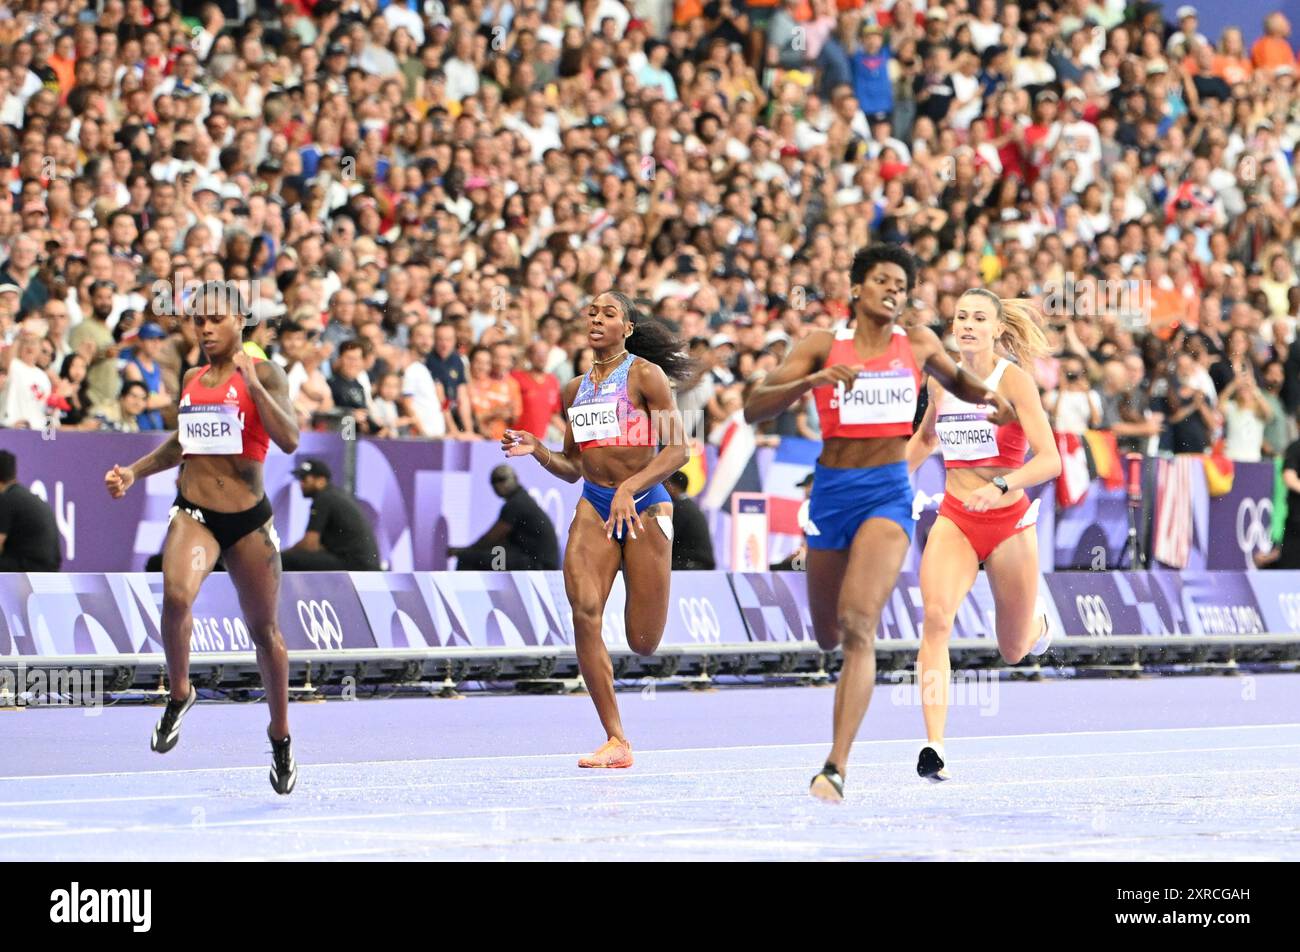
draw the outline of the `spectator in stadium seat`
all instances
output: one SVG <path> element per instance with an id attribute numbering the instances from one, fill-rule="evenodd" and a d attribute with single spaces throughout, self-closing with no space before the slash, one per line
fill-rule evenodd
<path id="1" fill-rule="evenodd" d="M 339 348 L 338 357 L 330 383 L 330 389 L 335 407 L 352 416 L 356 420 L 357 433 L 372 433 L 377 429 L 370 417 L 370 392 L 361 379 L 365 371 L 365 350 L 361 341 L 348 339 Z"/>
<path id="2" fill-rule="evenodd" d="M 1251 49 L 1251 59 L 1253 67 L 1257 70 L 1273 71 L 1280 67 L 1296 65 L 1296 55 L 1289 42 L 1291 27 L 1285 15 L 1280 12 L 1272 12 L 1265 17 L 1263 28 L 1264 35 L 1256 40 Z"/>
<path id="3" fill-rule="evenodd" d="M 548 515 L 519 482 L 515 469 L 503 463 L 493 469 L 490 479 L 493 491 L 505 501 L 497 520 L 481 537 L 469 546 L 448 548 L 448 556 L 457 558 L 457 570 L 558 570 L 560 566 L 558 541 L 554 526 Z"/>
<path id="4" fill-rule="evenodd" d="M 118 399 L 113 406 L 101 409 L 94 414 L 102 429 L 123 433 L 136 433 L 141 432 L 140 420 L 146 411 L 148 392 L 145 384 L 140 381 L 128 381 L 123 384 Z"/>
<path id="5" fill-rule="evenodd" d="M 499 441 L 507 427 L 518 417 L 521 407 L 518 383 L 509 376 L 509 345 L 500 345 L 490 348 L 478 345 L 470 354 L 470 377 L 468 389 L 477 432 L 488 439 Z"/>
<path id="6" fill-rule="evenodd" d="M 14 454 L 6 450 L 0 450 L 0 572 L 58 572 L 62 562 L 58 528 L 54 513 L 45 501 L 17 482 L 17 463 Z"/>
<path id="7" fill-rule="evenodd" d="M 1270 418 L 1271 410 L 1262 398 L 1252 370 L 1248 369 L 1235 377 L 1219 394 L 1219 403 L 1224 420 L 1225 446 L 1224 452 L 1228 459 L 1238 462 L 1260 462 L 1265 429 Z"/>
<path id="8" fill-rule="evenodd" d="M 120 348 L 108 323 L 114 309 L 115 286 L 111 281 L 96 279 L 89 285 L 90 313 L 70 331 L 70 343 L 73 349 L 83 354 L 90 363 L 89 380 L 89 393 L 92 405 L 97 408 L 108 408 L 115 404 L 121 388 L 121 378 L 117 368 L 117 359 Z"/>
<path id="9" fill-rule="evenodd" d="M 409 360 L 401 377 L 401 396 L 406 408 L 404 412 L 414 420 L 414 435 L 430 438 L 447 437 L 452 427 L 446 399 L 441 383 L 433 377 L 426 362 L 433 350 L 435 334 L 433 326 L 427 323 L 418 323 L 409 332 L 408 356 Z"/>
<path id="10" fill-rule="evenodd" d="M 1070 354 L 1062 360 L 1062 371 L 1063 383 L 1059 391 L 1054 392 L 1045 405 L 1050 415 L 1054 432 L 1082 435 L 1086 430 L 1093 429 L 1100 425 L 1102 420 L 1102 403 L 1096 392 L 1091 388 L 1083 359 L 1075 354 Z"/>
<path id="11" fill-rule="evenodd" d="M 1177 354 L 1174 373 L 1168 378 L 1167 388 L 1163 394 L 1153 400 L 1153 408 L 1164 415 L 1166 426 L 1162 436 L 1161 449 L 1176 453 L 1204 453 L 1209 447 L 1211 434 L 1218 421 L 1210 399 L 1196 381 L 1199 368 L 1193 356 L 1185 351 Z"/>
<path id="12" fill-rule="evenodd" d="M 455 325 L 445 320 L 434 326 L 434 348 L 426 359 L 426 364 L 434 378 L 441 386 L 447 401 L 452 426 L 451 431 L 454 436 L 467 439 L 479 439 L 475 430 L 471 403 L 467 385 L 469 377 L 467 364 L 457 348 L 457 331 Z"/>
<path id="13" fill-rule="evenodd" d="M 1281 361 L 1272 360 L 1263 368 L 1261 400 L 1268 406 L 1270 412 L 1269 419 L 1265 426 L 1262 447 L 1263 454 L 1269 457 L 1282 456 L 1292 439 L 1289 416 L 1279 396 L 1285 380 L 1284 366 Z"/>
<path id="14" fill-rule="evenodd" d="M 50 377 L 40 366 L 41 339 L 31 334 L 23 333 L 16 339 L 8 365 L 8 372 L 4 385 L 0 389 L 0 426 L 42 430 L 50 419 L 48 402 L 52 388 Z"/>
<path id="15" fill-rule="evenodd" d="M 293 546 L 280 552 L 283 571 L 377 571 L 381 569 L 376 541 L 370 522 L 354 498 L 331 482 L 331 470 L 320 459 L 308 458 L 301 461 L 293 470 L 303 495 L 312 501 L 312 509 L 303 538 Z"/>
<path id="16" fill-rule="evenodd" d="M 530 344 L 527 352 L 528 368 L 511 371 L 511 375 L 519 388 L 521 399 L 521 412 L 514 424 L 515 428 L 527 431 L 544 440 L 558 440 L 563 438 L 564 426 L 560 385 L 554 374 L 547 372 L 545 368 L 550 349 L 543 341 L 538 340 Z"/>
<path id="17" fill-rule="evenodd" d="M 175 401 L 164 385 L 162 368 L 159 362 L 167 334 L 157 323 L 148 323 L 142 326 L 135 339 L 131 357 L 124 367 L 123 380 L 142 382 L 147 389 L 146 409 L 139 417 L 139 428 L 144 431 L 163 430 L 164 424 L 161 409 L 171 406 Z"/>

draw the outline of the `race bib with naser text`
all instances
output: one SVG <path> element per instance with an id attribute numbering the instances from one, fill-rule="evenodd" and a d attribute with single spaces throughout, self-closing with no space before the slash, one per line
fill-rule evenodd
<path id="1" fill-rule="evenodd" d="M 240 455 L 243 451 L 243 422 L 237 406 L 217 404 L 198 404 L 180 407 L 178 417 L 178 437 L 183 453 L 187 455 Z"/>

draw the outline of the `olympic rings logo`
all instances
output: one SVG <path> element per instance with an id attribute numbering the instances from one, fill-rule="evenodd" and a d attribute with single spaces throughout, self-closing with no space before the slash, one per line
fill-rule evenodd
<path id="1" fill-rule="evenodd" d="M 1284 614 L 1289 629 L 1293 631 L 1300 631 L 1300 594 L 1294 593 L 1286 593 L 1279 596 L 1279 604 Z"/>
<path id="2" fill-rule="evenodd" d="M 1241 551 L 1245 554 L 1267 551 L 1271 545 L 1271 526 L 1273 510 L 1273 500 L 1244 498 L 1239 505 L 1236 518 L 1236 537 Z"/>
<path id="3" fill-rule="evenodd" d="M 1099 637 L 1110 636 L 1113 632 L 1113 622 L 1104 599 L 1098 595 L 1077 595 L 1076 600 L 1076 609 L 1085 630 L 1090 636 Z"/>
<path id="4" fill-rule="evenodd" d="M 304 632 L 315 648 L 323 650 L 343 648 L 343 634 L 340 621 L 334 608 L 328 600 L 312 600 L 307 602 L 297 600 L 297 613 Z"/>
<path id="5" fill-rule="evenodd" d="M 721 636 L 720 622 L 709 598 L 679 598 L 679 614 L 690 638 L 697 643 L 719 643 Z"/>

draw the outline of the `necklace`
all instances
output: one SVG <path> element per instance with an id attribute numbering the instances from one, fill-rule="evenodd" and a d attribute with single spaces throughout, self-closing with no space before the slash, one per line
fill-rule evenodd
<path id="1" fill-rule="evenodd" d="M 627 354 L 626 348 L 617 354 L 605 359 L 595 359 L 593 356 L 593 363 L 599 365 L 609 363 Z"/>

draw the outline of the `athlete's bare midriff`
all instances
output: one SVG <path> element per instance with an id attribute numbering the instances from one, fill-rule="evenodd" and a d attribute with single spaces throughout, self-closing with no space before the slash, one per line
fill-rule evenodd
<path id="1" fill-rule="evenodd" d="M 179 479 L 179 490 L 187 500 L 199 506 L 218 512 L 243 512 L 258 504 L 264 495 L 263 474 L 264 467 L 262 462 L 234 455 L 192 455 L 182 460 Z"/>
<path id="2" fill-rule="evenodd" d="M 958 502 L 964 502 L 974 492 L 989 483 L 998 476 L 1005 476 L 1014 471 L 1011 467 L 970 467 L 948 470 L 946 476 L 945 493 L 951 496 Z M 1005 494 L 1001 498 L 991 509 L 998 509 L 1018 503 L 1024 495 L 1023 490 L 1014 490 Z"/>
<path id="3" fill-rule="evenodd" d="M 658 453 L 658 446 L 607 446 L 592 448 L 581 453 L 579 467 L 584 480 L 606 488 L 614 488 L 646 468 Z"/>
<path id="4" fill-rule="evenodd" d="M 832 437 L 824 440 L 822 452 L 818 459 L 820 465 L 830 468 L 842 469 L 875 467 L 903 461 L 906 456 L 908 437 L 849 438 L 845 437 Z"/>

